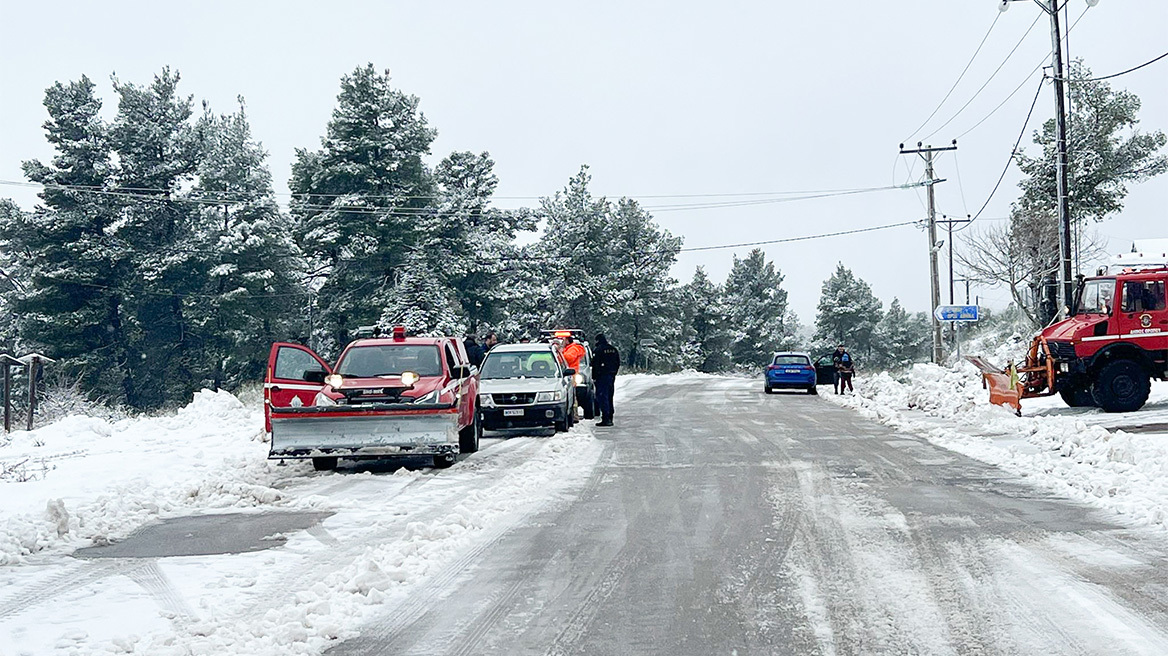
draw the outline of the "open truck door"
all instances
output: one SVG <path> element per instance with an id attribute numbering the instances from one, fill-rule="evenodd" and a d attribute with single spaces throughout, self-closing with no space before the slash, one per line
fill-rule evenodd
<path id="1" fill-rule="evenodd" d="M 325 386 L 325 377 L 332 372 L 327 363 L 315 353 L 306 347 L 292 343 L 279 342 L 274 344 L 270 351 L 264 386 L 265 412 L 265 430 L 270 433 L 272 429 L 271 423 L 272 407 L 282 408 L 313 405 L 316 396 Z"/>

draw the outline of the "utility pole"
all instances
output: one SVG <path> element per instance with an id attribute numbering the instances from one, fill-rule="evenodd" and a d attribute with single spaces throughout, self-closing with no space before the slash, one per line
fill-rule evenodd
<path id="1" fill-rule="evenodd" d="M 953 242 L 953 226 L 956 224 L 967 224 L 973 222 L 970 214 L 964 219 L 951 219 L 944 215 L 942 220 L 936 222 L 947 225 L 948 264 L 949 286 L 949 304 L 955 304 L 954 284 L 955 282 L 954 273 Z"/>
<path id="2" fill-rule="evenodd" d="M 919 141 L 915 150 L 904 150 L 904 144 L 900 144 L 900 154 L 918 154 L 924 159 L 926 166 L 925 174 L 926 178 L 923 182 L 927 187 L 928 207 L 928 226 L 927 230 L 929 243 L 931 289 L 931 299 L 930 314 L 932 318 L 933 348 L 933 362 L 940 365 L 943 361 L 942 328 L 934 313 L 940 302 L 940 290 L 938 266 L 938 251 L 940 247 L 937 241 L 934 185 L 945 180 L 934 178 L 933 152 L 957 150 L 956 140 L 952 140 L 952 146 L 942 147 L 923 146 Z"/>
<path id="3" fill-rule="evenodd" d="M 1063 309 L 1070 307 L 1073 301 L 1074 287 L 1072 268 L 1072 251 L 1069 200 L 1066 111 L 1065 106 L 1065 77 L 1062 56 L 1062 43 L 1059 21 L 1059 0 L 1033 0 L 1051 18 L 1052 60 L 1052 70 L 1055 94 L 1056 112 L 1056 145 L 1057 149 L 1056 172 L 1057 201 L 1060 242 L 1060 274 L 1064 300 L 1058 311 L 1059 316 L 1063 314 Z M 999 0 L 999 10 L 1005 12 L 1013 0 Z M 1095 6 L 1099 0 L 1087 0 L 1088 6 Z"/>

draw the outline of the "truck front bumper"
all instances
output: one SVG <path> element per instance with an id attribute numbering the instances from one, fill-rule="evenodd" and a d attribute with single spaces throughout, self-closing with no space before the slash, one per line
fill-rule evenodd
<path id="1" fill-rule="evenodd" d="M 271 446 L 269 458 L 305 458 L 327 456 L 352 457 L 374 457 L 457 454 L 459 450 L 458 434 L 459 430 L 458 414 L 456 410 L 445 409 L 436 411 L 399 413 L 390 411 L 363 411 L 336 405 L 326 410 L 315 408 L 273 409 Z"/>

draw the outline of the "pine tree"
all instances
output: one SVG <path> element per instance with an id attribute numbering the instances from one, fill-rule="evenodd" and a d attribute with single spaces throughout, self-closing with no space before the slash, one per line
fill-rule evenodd
<path id="1" fill-rule="evenodd" d="M 115 190 L 121 191 L 119 223 L 111 233 L 121 243 L 132 245 L 131 282 L 126 284 L 130 349 L 128 363 L 134 380 L 135 394 L 126 400 L 134 407 L 156 407 L 168 401 L 185 401 L 201 384 L 199 343 L 186 312 L 191 295 L 200 293 L 207 275 L 204 258 L 198 253 L 199 243 L 196 228 L 198 204 L 191 202 L 188 186 L 196 171 L 200 145 L 191 121 L 193 97 L 178 95 L 179 74 L 165 68 L 147 87 L 113 81 L 119 98 L 117 114 L 109 132 L 116 163 L 114 167 Z"/>
<path id="2" fill-rule="evenodd" d="M 727 370 L 730 364 L 730 336 L 727 313 L 724 305 L 722 288 L 708 277 L 703 267 L 699 266 L 695 271 L 693 278 L 681 291 L 680 296 L 685 329 L 681 351 L 683 368 L 692 368 L 702 372 L 715 373 Z"/>
<path id="3" fill-rule="evenodd" d="M 681 246 L 681 240 L 658 226 L 649 213 L 642 209 L 634 199 L 622 198 L 609 212 L 611 234 L 608 243 L 611 273 L 599 283 L 605 296 L 602 316 L 607 336 L 625 355 L 629 363 L 646 364 L 661 359 L 661 345 L 679 342 L 681 325 L 673 311 L 676 304 L 672 293 L 677 283 L 669 274 Z M 658 346 L 647 346 L 651 342 Z"/>
<path id="4" fill-rule="evenodd" d="M 462 335 L 466 330 L 465 320 L 453 294 L 433 272 L 437 263 L 424 251 L 415 251 L 398 272 L 398 277 L 388 296 L 389 300 L 379 320 L 382 325 L 393 326 L 404 326 L 409 333 L 423 335 Z"/>
<path id="5" fill-rule="evenodd" d="M 741 365 L 760 365 L 766 363 L 775 351 L 789 349 L 794 345 L 797 322 L 788 307 L 787 292 L 782 289 L 783 276 L 766 257 L 761 249 L 753 249 L 745 259 L 734 257 L 731 271 L 725 284 L 725 304 L 732 332 L 730 350 L 733 363 Z"/>
<path id="6" fill-rule="evenodd" d="M 533 213 L 526 210 L 498 210 L 488 205 L 498 183 L 489 153 L 454 152 L 438 164 L 434 175 L 439 202 L 435 212 L 423 226 L 421 249 L 434 254 L 439 265 L 435 270 L 457 302 L 470 330 L 475 331 L 502 321 L 513 297 L 508 289 L 510 274 L 520 254 L 514 242 L 518 232 L 535 230 L 536 223 Z"/>
<path id="7" fill-rule="evenodd" d="M 898 299 L 894 297 L 887 311 L 877 324 L 874 330 L 872 357 L 873 364 L 879 367 L 894 369 L 906 367 L 921 358 L 930 339 L 931 324 L 922 312 L 911 315 L 904 310 Z"/>
<path id="8" fill-rule="evenodd" d="M 392 88 L 388 71 L 380 74 L 370 63 L 343 77 L 337 103 L 319 151 L 298 150 L 289 186 L 295 195 L 291 206 L 297 243 L 315 262 L 322 280 L 317 296 L 326 350 L 338 348 L 348 341 L 350 328 L 378 321 L 397 278 L 396 274 L 417 242 L 420 219 L 432 213 L 430 199 L 434 190 L 432 176 L 423 161 L 436 134 L 418 109 L 419 99 Z"/>
<path id="9" fill-rule="evenodd" d="M 815 325 L 817 346 L 823 350 L 843 342 L 854 356 L 869 356 L 872 352 L 873 333 L 877 323 L 882 317 L 882 303 L 873 294 L 869 285 L 839 263 L 835 272 L 823 283 Z"/>
<path id="10" fill-rule="evenodd" d="M 99 117 L 102 104 L 91 81 L 85 76 L 67 84 L 57 83 L 46 90 L 44 104 L 50 118 L 42 125 L 55 153 L 48 165 L 37 160 L 25 161 L 22 167 L 29 180 L 45 185 L 39 206 L 27 214 L 9 203 L 0 212 L 0 234 L 5 235 L 5 251 L 24 267 L 24 281 L 11 303 L 24 344 L 58 359 L 69 377 L 79 376 L 85 388 L 105 390 L 115 402 L 135 400 L 138 389 L 131 374 L 132 349 L 129 344 L 125 287 L 131 276 L 130 245 L 113 234 L 122 218 L 112 196 L 92 192 L 109 188 L 113 185 L 109 128 Z"/>
<path id="11" fill-rule="evenodd" d="M 303 272 L 302 258 L 291 239 L 289 222 L 277 207 L 263 147 L 252 139 L 242 97 L 238 112 L 217 117 L 206 108 L 197 128 L 201 142 L 198 179 L 193 195 L 202 200 L 198 222 L 198 256 L 204 260 L 200 268 L 207 270 L 205 285 L 191 307 L 191 324 L 199 339 L 202 360 L 200 374 L 216 388 L 223 386 L 233 389 L 244 382 L 261 379 L 271 343 L 306 333 L 301 309 L 308 295 L 299 280 Z"/>

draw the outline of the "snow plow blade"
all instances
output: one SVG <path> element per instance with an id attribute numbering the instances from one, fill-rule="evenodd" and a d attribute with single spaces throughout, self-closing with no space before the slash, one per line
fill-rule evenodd
<path id="1" fill-rule="evenodd" d="M 997 367 L 980 356 L 969 356 L 965 358 L 982 372 L 983 388 L 988 389 L 991 403 L 996 405 L 1013 407 L 1017 415 L 1021 415 L 1021 406 L 1020 401 L 1023 395 L 1023 390 L 1016 370 L 1012 363 L 1006 370 Z"/>
<path id="2" fill-rule="evenodd" d="M 313 408 L 273 408 L 270 458 L 304 458 L 325 456 L 370 457 L 455 454 L 459 452 L 457 411 L 445 408 L 440 410 L 396 412 L 383 410 L 326 409 Z"/>

